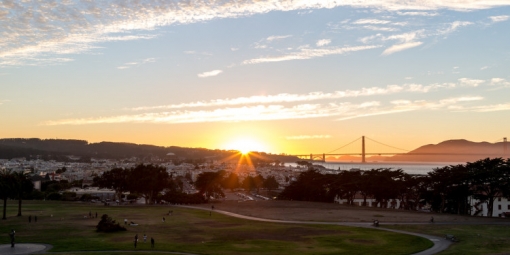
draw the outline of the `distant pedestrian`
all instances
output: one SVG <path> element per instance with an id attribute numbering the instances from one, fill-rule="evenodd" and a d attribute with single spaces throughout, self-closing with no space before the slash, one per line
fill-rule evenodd
<path id="1" fill-rule="evenodd" d="M 138 234 L 136 234 L 134 240 L 134 247 L 137 248 L 138 236 Z"/>
<path id="2" fill-rule="evenodd" d="M 36 224 L 37 220 L 37 216 L 34 216 L 34 221 Z"/>
<path id="3" fill-rule="evenodd" d="M 151 248 L 154 248 L 155 242 L 154 238 L 151 237 Z"/>
<path id="4" fill-rule="evenodd" d="M 125 217 L 124 222 L 126 226 L 127 224 L 127 219 Z"/>
<path id="5" fill-rule="evenodd" d="M 29 223 L 31 223 L 31 215 L 29 215 Z"/>
<path id="6" fill-rule="evenodd" d="M 163 224 L 166 220 L 165 217 L 163 217 L 162 220 Z"/>
<path id="7" fill-rule="evenodd" d="M 213 204 L 211 207 L 211 210 L 214 210 L 215 208 Z"/>
<path id="8" fill-rule="evenodd" d="M 434 218 L 435 217 L 431 216 L 430 221 L 432 223 L 434 223 Z"/>
<path id="9" fill-rule="evenodd" d="M 145 233 L 144 232 L 143 239 L 144 243 L 146 243 L 147 237 Z"/>
<path id="10" fill-rule="evenodd" d="M 89 213 L 89 218 L 92 218 L 92 215 L 90 210 Z"/>
<path id="11" fill-rule="evenodd" d="M 16 230 L 12 229 L 10 234 L 9 235 L 11 239 L 11 247 L 12 249 L 15 245 L 15 231 Z"/>
<path id="12" fill-rule="evenodd" d="M 98 215 L 96 211 L 95 216 L 96 219 Z"/>

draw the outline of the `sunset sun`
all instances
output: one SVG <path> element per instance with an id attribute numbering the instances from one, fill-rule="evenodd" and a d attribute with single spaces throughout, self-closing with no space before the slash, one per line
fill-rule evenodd
<path id="1" fill-rule="evenodd" d="M 229 142 L 226 146 L 226 148 L 229 149 L 236 150 L 243 154 L 248 154 L 249 152 L 256 151 L 264 151 L 266 150 L 266 146 L 265 146 L 260 142 L 254 139 L 250 138 L 240 138 Z"/>

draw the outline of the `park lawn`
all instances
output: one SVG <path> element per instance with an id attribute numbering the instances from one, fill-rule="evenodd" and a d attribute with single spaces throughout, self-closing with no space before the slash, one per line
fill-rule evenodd
<path id="1" fill-rule="evenodd" d="M 23 217 L 16 217 L 17 203 L 11 200 L 8 204 L 8 219 L 0 222 L 0 233 L 7 233 L 0 240 L 1 245 L 9 243 L 8 234 L 12 228 L 16 230 L 16 243 L 44 243 L 53 245 L 52 252 L 67 252 L 64 254 L 80 254 L 80 251 L 96 251 L 135 250 L 133 242 L 136 233 L 139 237 L 138 250 L 150 250 L 150 237 L 155 239 L 155 250 L 201 254 L 365 254 L 376 252 L 380 254 L 410 254 L 432 247 L 432 242 L 423 238 L 377 230 L 338 226 L 286 224 L 258 222 L 229 217 L 213 212 L 211 216 L 209 211 L 166 206 L 104 206 L 90 203 L 49 201 L 23 201 Z M 112 233 L 97 233 L 95 228 L 102 214 L 107 214 L 123 225 L 124 218 L 139 224 L 139 226 L 127 226 L 127 231 Z M 88 218 L 89 212 L 93 214 L 98 213 L 98 218 Z M 143 243 L 143 233 L 148 235 L 147 243 Z M 32 223 L 28 223 L 28 215 L 32 215 Z M 166 215 L 170 210 L 174 211 L 172 216 Z M 97 254 L 112 254 L 106 251 Z M 162 217 L 166 217 L 166 223 L 162 222 Z M 38 222 L 33 221 L 37 214 Z M 142 252 L 133 254 L 148 254 Z"/>
<path id="2" fill-rule="evenodd" d="M 448 249 L 439 254 L 445 255 L 450 254 L 510 254 L 510 226 L 506 225 L 453 225 L 431 224 L 424 225 L 383 225 L 387 228 L 423 233 L 443 237 L 447 234 L 453 234 L 460 242 L 455 243 Z"/>

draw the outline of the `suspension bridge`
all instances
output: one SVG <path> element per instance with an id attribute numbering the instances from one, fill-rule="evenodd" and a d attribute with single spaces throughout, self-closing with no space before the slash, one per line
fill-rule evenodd
<path id="1" fill-rule="evenodd" d="M 308 154 L 292 155 L 305 160 L 325 162 L 327 157 L 344 156 L 361 156 L 361 163 L 366 163 L 366 156 L 384 156 L 407 155 L 437 155 L 456 156 L 463 155 L 476 156 L 480 156 L 484 157 L 487 156 L 487 153 L 425 153 L 415 152 L 408 150 L 396 147 L 383 143 L 377 141 L 364 136 L 361 136 L 355 140 L 346 144 L 327 153 L 323 153 L 317 154 L 312 153 Z M 366 153 L 366 140 L 400 151 L 401 152 L 374 152 Z M 334 153 L 358 141 L 361 140 L 361 152 L 338 153 Z M 505 137 L 494 142 L 494 143 L 503 141 L 502 153 L 497 156 L 508 156 L 508 151 L 507 138 Z"/>

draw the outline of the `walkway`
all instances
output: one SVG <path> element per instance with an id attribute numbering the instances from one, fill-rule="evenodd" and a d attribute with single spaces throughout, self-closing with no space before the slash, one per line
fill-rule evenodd
<path id="1" fill-rule="evenodd" d="M 321 222 L 299 221 L 292 221 L 280 220 L 266 219 L 242 215 L 230 212 L 219 210 L 214 210 L 215 212 L 230 216 L 244 219 L 249 220 L 267 222 L 275 223 L 294 224 L 331 225 L 335 225 L 368 228 L 399 233 L 417 236 L 428 239 L 433 242 L 433 246 L 426 250 L 420 252 L 412 255 L 431 255 L 436 254 L 446 249 L 453 243 L 443 238 L 440 237 L 429 235 L 397 230 L 383 228 L 379 228 L 372 226 L 372 223 L 343 222 Z M 197 209 L 209 211 L 210 209 L 200 207 L 188 206 L 177 206 L 181 207 L 193 209 Z M 428 223 L 417 223 L 420 224 L 430 224 Z M 406 224 L 404 223 L 395 223 L 398 224 Z"/>

